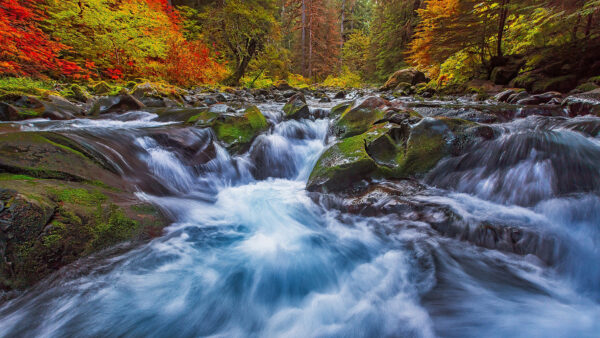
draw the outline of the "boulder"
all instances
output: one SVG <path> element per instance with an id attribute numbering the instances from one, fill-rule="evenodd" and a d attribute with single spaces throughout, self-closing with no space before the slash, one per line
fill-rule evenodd
<path id="1" fill-rule="evenodd" d="M 142 109 L 146 107 L 145 105 L 133 96 L 129 94 L 121 94 L 117 96 L 111 96 L 101 97 L 96 100 L 93 104 L 90 110 L 90 115 L 96 115 L 110 113 L 121 113 L 129 111 Z"/>
<path id="2" fill-rule="evenodd" d="M 388 101 L 379 97 L 371 96 L 355 102 L 353 106 L 342 114 L 333 127 L 333 132 L 339 137 L 344 138 L 361 134 L 369 130 L 372 124 L 384 117 L 385 113 L 384 109 L 389 105 Z"/>
<path id="3" fill-rule="evenodd" d="M 283 108 L 284 113 L 286 118 L 298 119 L 309 118 L 310 116 L 310 110 L 306 102 L 305 97 L 303 93 L 299 92 L 290 98 Z"/>
<path id="4" fill-rule="evenodd" d="M 349 102 L 344 102 L 337 105 L 332 108 L 331 109 L 329 116 L 335 119 L 336 119 L 341 115 L 348 110 L 354 105 L 354 101 L 347 101 Z"/>
<path id="5" fill-rule="evenodd" d="M 112 89 L 106 82 L 102 81 L 101 81 L 93 87 L 93 90 L 94 94 L 99 95 L 104 95 L 109 93 L 113 90 Z"/>
<path id="6" fill-rule="evenodd" d="M 345 91 L 341 91 L 337 92 L 334 96 L 334 99 L 345 99 L 347 94 Z"/>
<path id="7" fill-rule="evenodd" d="M 332 192 L 351 191 L 360 187 L 363 180 L 383 178 L 404 179 L 422 175 L 434 167 L 440 159 L 453 153 L 453 140 L 457 139 L 456 135 L 467 137 L 467 131 L 472 129 L 472 134 L 478 137 L 479 133 L 487 134 L 473 128 L 476 124 L 465 120 L 444 118 L 425 118 L 411 128 L 406 120 L 399 124 L 386 122 L 373 125 L 368 131 L 362 134 L 348 137 L 339 141 L 329 148 L 319 159 L 310 176 L 307 186 L 308 191 L 328 193 Z"/>
<path id="8" fill-rule="evenodd" d="M 395 89 L 400 83 L 409 83 L 413 85 L 427 81 L 425 74 L 413 68 L 406 68 L 408 69 L 403 69 L 396 72 L 391 76 L 380 90 L 384 91 L 391 90 Z"/>
<path id="9" fill-rule="evenodd" d="M 600 89 L 596 89 L 585 93 L 572 95 L 571 95 L 564 99 L 562 103 L 563 108 L 567 111 L 568 115 L 572 117 L 577 116 L 590 114 L 600 116 Z"/>
<path id="10" fill-rule="evenodd" d="M 510 96 L 516 93 L 515 90 L 511 89 L 509 89 L 499 93 L 494 96 L 494 99 L 499 102 L 506 102 Z"/>
<path id="11" fill-rule="evenodd" d="M 268 129 L 268 123 L 265 117 L 255 105 L 246 109 L 243 115 L 219 115 L 212 125 L 214 131 L 217 138 L 225 144 L 231 151 L 241 151 L 247 149 L 250 145 L 253 139 L 260 133 Z"/>

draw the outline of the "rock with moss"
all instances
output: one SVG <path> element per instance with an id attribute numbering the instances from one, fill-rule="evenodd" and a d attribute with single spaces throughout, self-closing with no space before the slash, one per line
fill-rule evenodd
<path id="1" fill-rule="evenodd" d="M 291 119 L 304 119 L 310 117 L 310 110 L 306 102 L 306 99 L 303 93 L 299 92 L 290 98 L 283 108 L 284 113 L 286 118 Z"/>
<path id="2" fill-rule="evenodd" d="M 562 76 L 550 78 L 544 78 L 537 81 L 532 85 L 531 90 L 532 93 L 537 94 L 547 92 L 549 91 L 568 92 L 577 86 L 577 76 L 572 74 Z"/>
<path id="3" fill-rule="evenodd" d="M 86 103 L 91 97 L 84 88 L 76 84 L 72 84 L 69 88 L 70 93 L 67 93 L 67 97 L 72 98 L 77 101 Z"/>
<path id="4" fill-rule="evenodd" d="M 48 132 L 8 132 L 0 135 L 0 257 L 0 289 L 20 289 L 31 285 L 47 275 L 83 256 L 127 240 L 148 238 L 159 235 L 161 230 L 168 222 L 159 210 L 137 199 L 133 193 L 136 189 L 119 176 L 118 172 L 102 155 L 70 138 L 62 135 Z"/>
<path id="5" fill-rule="evenodd" d="M 485 133 L 476 129 L 477 124 L 469 121 L 453 118 L 423 118 L 420 122 L 410 127 L 407 119 L 399 123 L 383 122 L 374 125 L 365 133 L 343 139 L 329 148 L 318 161 L 310 176 L 307 186 L 308 191 L 325 192 L 337 192 L 354 190 L 361 185 L 360 181 L 374 179 L 406 179 L 422 176 L 434 167 L 443 158 L 460 152 L 460 144 L 453 145 L 456 140 L 464 143 Z"/>
<path id="6" fill-rule="evenodd" d="M 389 105 L 389 102 L 379 97 L 373 96 L 355 102 L 353 106 L 342 114 L 333 127 L 333 133 L 342 138 L 344 138 L 359 135 L 369 130 L 372 124 L 384 117 L 385 113 L 384 109 Z"/>
<path id="7" fill-rule="evenodd" d="M 251 106 L 245 110 L 242 115 L 219 115 L 217 119 L 212 123 L 212 127 L 218 140 L 222 141 L 231 151 L 240 151 L 249 147 L 253 139 L 260 133 L 268 129 L 268 123 L 265 117 L 256 106 Z"/>
<path id="8" fill-rule="evenodd" d="M 0 257 L 0 289 L 20 289 L 30 286 L 49 274 L 79 258 L 124 241 L 148 238 L 158 235 L 157 229 L 161 229 L 166 224 L 166 220 L 159 210 L 139 200 L 135 207 L 131 206 L 132 196 L 119 195 L 107 189 L 84 183 L 29 178 L 25 179 L 21 176 L 14 176 L 0 180 Z"/>
<path id="9" fill-rule="evenodd" d="M 343 102 L 335 106 L 330 110 L 329 117 L 335 119 L 339 118 L 342 114 L 350 109 L 351 109 L 354 104 L 354 101 L 346 101 L 348 102 Z"/>
<path id="10" fill-rule="evenodd" d="M 109 93 L 114 89 L 104 81 L 101 81 L 93 86 L 92 90 L 94 94 L 99 95 L 105 95 Z"/>
<path id="11" fill-rule="evenodd" d="M 591 82 L 587 82 L 577 86 L 576 90 L 581 93 L 587 92 L 600 88 L 600 85 L 596 85 L 598 84 Z"/>
<path id="12" fill-rule="evenodd" d="M 120 181 L 113 168 L 100 155 L 65 136 L 49 132 L 15 132 L 0 134 L 0 171 L 16 174 L 21 174 L 39 178 L 49 178 L 73 181 L 86 181 L 101 180 L 107 182 L 117 182 L 117 187 Z"/>
<path id="13" fill-rule="evenodd" d="M 419 83 L 427 82 L 425 74 L 413 68 L 406 68 L 398 71 L 394 73 L 380 89 L 380 90 L 384 91 L 391 90 L 395 89 L 400 83 L 408 83 L 412 85 L 415 85 Z"/>

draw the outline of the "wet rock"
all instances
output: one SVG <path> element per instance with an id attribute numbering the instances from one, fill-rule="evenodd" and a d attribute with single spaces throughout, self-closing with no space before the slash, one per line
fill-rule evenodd
<path id="1" fill-rule="evenodd" d="M 290 98 L 283 108 L 284 113 L 286 118 L 291 119 L 302 119 L 310 117 L 310 110 L 306 102 L 305 97 L 303 93 L 299 92 Z"/>
<path id="2" fill-rule="evenodd" d="M 511 89 L 509 89 L 495 95 L 494 98 L 496 101 L 501 102 L 507 102 L 510 96 L 516 93 L 515 90 Z"/>
<path id="3" fill-rule="evenodd" d="M 308 191 L 327 192 L 336 192 L 356 189 L 356 185 L 361 181 L 379 178 L 409 178 L 423 174 L 433 168 L 441 158 L 451 154 L 451 142 L 455 137 L 454 133 L 460 134 L 475 124 L 464 120 L 439 118 L 440 119 L 426 118 L 410 128 L 408 124 L 381 123 L 373 125 L 366 133 L 345 138 L 332 146 L 321 156 L 311 174 L 307 187 Z"/>
<path id="4" fill-rule="evenodd" d="M 268 123 L 264 116 L 255 105 L 246 109 L 243 115 L 219 115 L 212 125 L 212 127 L 218 139 L 226 144 L 229 149 L 233 151 L 240 151 L 248 148 L 253 140 L 259 133 L 268 129 Z"/>
<path id="5" fill-rule="evenodd" d="M 365 148 L 366 135 L 362 134 L 344 139 L 330 147 L 321 157 L 318 161 L 310 176 L 307 186 L 307 190 L 312 191 L 327 192 L 348 190 L 353 188 L 356 183 L 368 177 L 377 169 L 377 165 L 374 160 L 370 157 Z"/>
<path id="6" fill-rule="evenodd" d="M 90 115 L 95 115 L 111 113 L 121 113 L 133 110 L 137 110 L 145 108 L 144 104 L 130 94 L 122 94 L 117 96 L 111 96 L 101 97 L 96 100 L 93 104 L 90 110 Z"/>
<path id="7" fill-rule="evenodd" d="M 568 115 L 572 117 L 574 116 L 589 115 L 600 115 L 600 89 L 595 89 L 595 90 L 588 92 L 580 94 L 571 95 L 564 99 L 562 103 L 562 107 L 567 111 Z"/>
<path id="8" fill-rule="evenodd" d="M 333 126 L 333 132 L 338 136 L 343 138 L 358 135 L 363 133 L 370 129 L 371 125 L 375 122 L 383 118 L 385 114 L 384 109 L 390 103 L 388 101 L 376 96 L 372 96 L 355 102 L 353 107 L 343 113 Z"/>
<path id="9" fill-rule="evenodd" d="M 336 119 L 349 109 L 354 105 L 354 101 L 347 101 L 349 102 L 344 102 L 337 105 L 332 108 L 331 109 L 329 116 L 335 119 Z"/>
<path id="10" fill-rule="evenodd" d="M 522 92 L 515 93 L 510 95 L 507 100 L 506 102 L 508 103 L 515 104 L 519 101 L 530 97 L 530 95 L 529 93 L 525 91 L 520 91 Z"/>
<path id="11" fill-rule="evenodd" d="M 334 96 L 334 99 L 345 99 L 347 94 L 345 91 L 341 91 L 337 92 Z"/>
<path id="12" fill-rule="evenodd" d="M 392 90 L 396 88 L 400 83 L 410 83 L 411 85 L 415 85 L 419 83 L 426 82 L 426 78 L 425 74 L 413 68 L 409 68 L 396 71 L 388 80 L 380 89 L 382 91 Z"/>

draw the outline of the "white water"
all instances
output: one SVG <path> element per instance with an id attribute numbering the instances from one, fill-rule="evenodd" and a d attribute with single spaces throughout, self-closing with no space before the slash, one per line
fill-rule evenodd
<path id="1" fill-rule="evenodd" d="M 428 224 L 418 220 L 401 219 L 395 215 L 368 217 L 346 214 L 317 205 L 304 190 L 309 173 L 326 145 L 327 120 L 278 122 L 272 131 L 260 136 L 247 154 L 233 158 L 220 146 L 215 159 L 201 166 L 200 174 L 184 164 L 179 156 L 149 137 L 136 134 L 133 138 L 140 160 L 174 192 L 166 197 L 139 193 L 177 217 L 164 236 L 123 255 L 92 262 L 99 267 L 84 276 L 41 285 L 0 307 L 0 336 L 81 337 L 112 336 L 139 337 L 189 337 L 206 336 L 229 337 L 439 337 L 595 337 L 600 331 L 599 246 L 600 200 L 594 191 L 559 197 L 551 188 L 556 181 L 555 167 L 544 167 L 545 160 L 527 156 L 511 164 L 503 180 L 509 183 L 520 177 L 528 177 L 521 183 L 504 186 L 497 180 L 505 171 L 492 172 L 485 177 L 480 167 L 460 173 L 468 180 L 475 176 L 473 185 L 457 187 L 451 191 L 431 189 L 413 199 L 447 206 L 469 223 L 485 220 L 550 232 L 574 248 L 557 266 L 547 266 L 535 257 L 514 255 L 480 248 L 466 242 L 440 236 Z M 266 164 L 259 171 L 266 179 L 256 180 L 256 157 Z M 597 150 L 593 139 L 585 138 L 582 145 Z M 519 194 L 532 195 L 519 206 Z M 277 122 L 281 117 L 271 110 L 270 119 Z M 70 122 L 70 129 L 88 122 Z M 485 188 L 490 184 L 500 185 L 498 189 Z M 581 143 L 569 143 L 578 150 Z"/>

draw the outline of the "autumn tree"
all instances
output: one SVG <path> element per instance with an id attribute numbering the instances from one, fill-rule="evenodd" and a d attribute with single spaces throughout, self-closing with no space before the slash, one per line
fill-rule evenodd
<path id="1" fill-rule="evenodd" d="M 66 45 L 52 39 L 37 26 L 38 22 L 44 18 L 37 6 L 37 1 L 31 0 L 3 0 L 0 4 L 0 46 L 0 75 L 53 76 L 63 76 L 76 77 L 85 76 L 77 65 L 61 58 L 61 54 L 68 49 Z"/>

